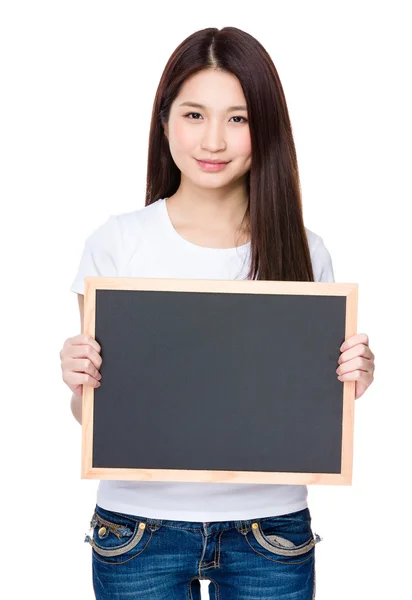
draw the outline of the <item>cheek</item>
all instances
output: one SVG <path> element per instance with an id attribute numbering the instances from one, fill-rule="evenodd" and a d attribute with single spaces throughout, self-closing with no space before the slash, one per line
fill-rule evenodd
<path id="1" fill-rule="evenodd" d="M 238 156 L 242 157 L 246 160 L 250 158 L 251 154 L 251 140 L 249 130 L 245 130 L 245 131 L 238 135 L 235 142 L 235 146 Z"/>
<path id="2" fill-rule="evenodd" d="M 238 164 L 240 169 L 243 174 L 250 170 L 252 161 L 252 148 L 250 134 L 248 130 L 239 135 L 237 140 L 236 147 L 236 151 L 239 158 Z"/>
<path id="3" fill-rule="evenodd" d="M 245 163 L 249 163 L 251 159 L 252 151 L 252 141 L 250 137 L 250 132 L 249 127 L 245 127 L 244 129 L 240 130 L 240 126 L 236 131 L 231 130 L 232 135 L 230 138 L 229 149 L 233 156 L 237 156 L 237 159 Z"/>
<path id="4" fill-rule="evenodd" d="M 185 123 L 180 120 L 174 122 L 171 134 L 171 138 L 173 141 L 173 146 L 177 152 L 181 151 L 185 151 L 189 149 L 193 146 L 193 135 L 191 135 L 190 130 Z"/>

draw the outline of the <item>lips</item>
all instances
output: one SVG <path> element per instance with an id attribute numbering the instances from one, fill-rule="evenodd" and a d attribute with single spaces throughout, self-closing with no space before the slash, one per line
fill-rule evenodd
<path id="1" fill-rule="evenodd" d="M 211 164 L 228 164 L 229 161 L 210 160 L 197 159 L 195 159 L 199 162 Z"/>
<path id="2" fill-rule="evenodd" d="M 205 161 L 197 160 L 196 158 L 196 161 L 199 166 L 203 171 L 208 172 L 216 172 L 222 170 L 227 166 L 228 162 L 218 161 Z"/>

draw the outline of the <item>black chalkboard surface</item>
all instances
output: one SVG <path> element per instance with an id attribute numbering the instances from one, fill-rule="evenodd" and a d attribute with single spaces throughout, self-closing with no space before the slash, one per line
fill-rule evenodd
<path id="1" fill-rule="evenodd" d="M 354 382 L 342 383 L 336 377 L 341 342 L 356 332 L 358 284 L 117 278 L 87 277 L 85 281 L 85 333 L 95 337 L 102 349 L 101 388 L 84 386 L 82 476 L 86 478 L 225 482 L 350 484 L 352 473 Z"/>

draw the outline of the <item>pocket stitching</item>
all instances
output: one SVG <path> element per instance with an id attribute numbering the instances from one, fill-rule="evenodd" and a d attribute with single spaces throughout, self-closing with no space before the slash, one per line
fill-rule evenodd
<path id="1" fill-rule="evenodd" d="M 253 528 L 251 529 L 254 536 L 257 541 L 261 546 L 274 554 L 287 557 L 292 556 L 298 556 L 306 553 L 310 551 L 315 545 L 313 537 L 307 542 L 298 546 L 294 546 L 294 548 L 287 549 L 277 545 L 268 541 L 267 540 L 262 531 L 259 524 L 258 528 Z"/>
<path id="2" fill-rule="evenodd" d="M 92 544 L 92 548 L 100 555 L 109 557 L 123 554 L 134 548 L 139 542 L 146 528 L 140 528 L 139 520 L 129 519 L 125 516 L 126 520 L 130 526 L 130 522 L 134 523 L 134 530 L 132 536 L 122 544 L 110 548 L 106 548 L 99 545 L 99 544 L 95 534 Z M 101 525 L 107 526 L 112 534 L 118 536 L 112 531 L 124 525 L 110 521 L 101 516 L 96 510 L 93 517 L 96 518 L 96 524 L 94 528 L 95 529 Z"/>
<path id="3" fill-rule="evenodd" d="M 113 566 L 115 566 L 122 565 L 130 561 L 135 559 L 143 553 L 152 539 L 153 533 L 151 532 L 150 536 L 145 545 L 138 553 L 122 561 L 111 562 L 105 561 L 100 558 L 95 553 L 93 556 L 94 559 L 99 561 L 99 562 Z"/>
<path id="4" fill-rule="evenodd" d="M 260 552 L 253 547 L 248 538 L 247 535 L 243 537 L 245 537 L 246 541 L 252 550 L 257 554 L 263 557 L 267 560 L 281 564 L 290 564 L 288 565 L 302 564 L 306 562 L 312 558 L 312 554 L 311 554 L 306 558 L 304 560 L 298 561 L 287 561 L 287 562 L 271 558 Z"/>
<path id="5" fill-rule="evenodd" d="M 120 546 L 116 546 L 111 549 L 104 548 L 98 545 L 94 539 L 92 547 L 95 551 L 102 556 L 108 557 L 117 556 L 121 554 L 124 554 L 135 547 L 140 541 L 146 529 L 140 528 L 136 525 L 134 533 L 131 538 L 131 539 L 126 542 Z"/>

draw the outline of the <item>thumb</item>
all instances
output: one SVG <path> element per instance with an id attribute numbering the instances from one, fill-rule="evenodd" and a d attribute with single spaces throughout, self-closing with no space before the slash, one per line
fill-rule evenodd
<path id="1" fill-rule="evenodd" d="M 364 393 L 366 390 L 368 386 L 362 382 L 360 381 L 356 381 L 355 392 L 355 399 L 357 399 L 361 397 Z"/>

